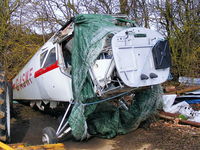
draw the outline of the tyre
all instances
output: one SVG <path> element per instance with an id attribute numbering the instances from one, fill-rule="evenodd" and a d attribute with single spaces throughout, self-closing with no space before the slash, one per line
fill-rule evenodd
<path id="1" fill-rule="evenodd" d="M 47 127 L 43 129 L 43 130 L 42 142 L 45 144 L 50 144 L 57 143 L 57 139 L 56 132 L 52 127 Z"/>
<path id="2" fill-rule="evenodd" d="M 7 143 L 10 142 L 10 106 L 11 93 L 11 88 L 10 85 L 9 87 L 5 76 L 5 72 L 1 71 L 0 72 L 0 141 L 7 142 Z"/>

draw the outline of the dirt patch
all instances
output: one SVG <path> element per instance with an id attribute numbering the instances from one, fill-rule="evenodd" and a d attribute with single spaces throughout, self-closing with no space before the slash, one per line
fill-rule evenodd
<path id="1" fill-rule="evenodd" d="M 55 128 L 56 126 L 57 119 L 56 118 L 38 111 L 36 111 L 27 106 L 20 104 L 14 104 L 14 109 L 15 113 L 14 118 L 11 119 L 11 142 L 14 143 L 26 143 L 31 145 L 42 144 L 41 138 L 42 136 L 42 132 L 43 128 L 48 127 L 46 126 L 51 126 Z"/>
<path id="2" fill-rule="evenodd" d="M 145 147 L 147 149 L 162 149 L 166 150 L 171 149 L 200 149 L 200 145 L 198 141 L 200 140 L 200 130 L 197 128 L 195 128 L 188 126 L 173 125 L 173 123 L 168 123 L 161 121 L 160 121 L 150 125 L 152 126 L 148 129 L 144 129 L 140 128 L 133 132 L 126 135 L 120 136 L 116 138 L 116 143 L 114 147 L 114 149 L 118 150 L 125 150 L 134 148 L 135 149 L 141 149 Z"/>
<path id="3" fill-rule="evenodd" d="M 143 149 L 149 150 L 160 149 L 164 150 L 173 149 L 181 149 L 185 150 L 192 149 L 200 149 L 200 143 L 199 145 L 200 137 L 200 128 L 193 127 L 186 125 L 180 125 L 173 122 L 168 122 L 163 120 L 159 120 L 156 122 L 151 124 L 149 128 L 140 128 L 128 134 L 124 135 L 118 136 L 112 139 L 103 139 L 95 137 L 92 138 L 87 141 L 79 142 L 72 139 L 72 138 L 63 142 L 68 150 L 94 150 L 92 149 L 99 150 L 145 150 Z M 55 130 L 58 125 L 57 118 L 34 110 L 27 106 L 20 104 L 15 104 L 14 108 L 16 112 L 16 116 L 12 120 L 11 127 L 11 131 L 12 143 L 27 143 L 28 145 L 32 145 L 41 144 L 42 129 L 48 126 L 51 126 L 55 128 Z"/>

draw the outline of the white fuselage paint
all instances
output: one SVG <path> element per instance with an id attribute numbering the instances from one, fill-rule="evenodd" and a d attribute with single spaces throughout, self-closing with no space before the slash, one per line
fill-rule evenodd
<path id="1" fill-rule="evenodd" d="M 114 35 L 112 39 L 112 49 L 114 58 L 114 62 L 110 60 L 97 60 L 93 67 L 93 72 L 97 79 L 99 83 L 99 85 L 104 86 L 104 84 L 102 81 L 105 77 L 109 79 L 109 77 L 112 72 L 115 66 L 120 77 L 124 84 L 130 87 L 137 87 L 148 86 L 162 83 L 166 81 L 169 74 L 169 68 L 163 69 L 155 69 L 153 59 L 152 52 L 152 48 L 158 40 L 164 39 L 158 32 L 150 30 L 145 28 L 134 27 L 122 31 Z M 60 101 L 65 102 L 73 100 L 72 83 L 71 75 L 62 72 L 63 60 L 63 56 L 61 46 L 57 43 L 53 43 L 51 38 L 48 42 L 43 45 L 32 58 L 12 81 L 13 85 L 13 99 L 21 100 L 39 100 Z M 46 67 L 47 68 L 43 67 L 49 53 L 52 48 L 55 48 L 56 52 L 56 62 L 50 66 Z M 154 73 L 158 75 L 158 77 L 154 79 L 142 80 L 140 78 L 141 73 L 147 74 Z M 135 34 L 146 34 L 146 37 L 135 37 L 130 34 L 127 38 L 126 31 Z M 46 58 L 45 56 L 44 61 L 41 65 L 41 55 L 43 52 L 47 51 Z M 110 70 L 106 71 L 109 66 L 113 67 Z"/>

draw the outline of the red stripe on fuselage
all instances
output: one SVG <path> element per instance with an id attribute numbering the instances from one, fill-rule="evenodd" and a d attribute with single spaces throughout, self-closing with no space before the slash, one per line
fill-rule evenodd
<path id="1" fill-rule="evenodd" d="M 58 65 L 58 61 L 55 62 L 55 63 L 45 68 L 42 68 L 35 72 L 34 77 L 36 78 L 46 73 L 59 67 Z"/>

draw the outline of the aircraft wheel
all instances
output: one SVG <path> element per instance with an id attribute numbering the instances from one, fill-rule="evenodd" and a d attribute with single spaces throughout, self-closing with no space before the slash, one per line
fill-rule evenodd
<path id="1" fill-rule="evenodd" d="M 7 143 L 10 142 L 10 105 L 11 93 L 11 89 L 10 85 L 9 87 L 5 76 L 5 72 L 1 71 L 0 72 L 0 141 L 7 142 Z"/>
<path id="2" fill-rule="evenodd" d="M 43 130 L 42 142 L 45 144 L 50 144 L 57 143 L 57 139 L 56 132 L 52 127 L 47 127 L 43 129 Z"/>

